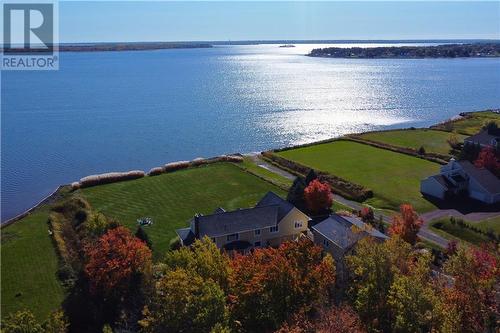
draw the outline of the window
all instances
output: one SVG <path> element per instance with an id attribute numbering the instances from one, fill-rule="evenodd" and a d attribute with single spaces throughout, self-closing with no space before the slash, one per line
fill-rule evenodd
<path id="1" fill-rule="evenodd" d="M 231 241 L 238 240 L 239 238 L 239 237 L 238 233 L 234 233 L 236 234 L 227 235 L 227 241 Z"/>
<path id="2" fill-rule="evenodd" d="M 269 228 L 269 232 L 271 233 L 275 233 L 279 231 L 278 226 L 273 226 Z"/>
<path id="3" fill-rule="evenodd" d="M 261 230 L 259 229 L 258 229 L 254 231 L 255 236 L 257 236 L 261 234 Z"/>
<path id="4" fill-rule="evenodd" d="M 323 244 L 325 247 L 329 247 L 329 241 L 325 239 L 323 239 Z"/>
<path id="5" fill-rule="evenodd" d="M 295 226 L 296 230 L 297 228 L 301 228 L 303 226 L 302 222 L 295 222 Z"/>
<path id="6" fill-rule="evenodd" d="M 260 247 L 261 246 L 261 242 L 259 241 L 258 241 L 254 243 L 254 247 Z"/>

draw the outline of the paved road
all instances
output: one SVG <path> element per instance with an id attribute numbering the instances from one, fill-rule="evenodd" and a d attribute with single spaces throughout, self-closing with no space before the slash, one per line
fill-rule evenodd
<path id="1" fill-rule="evenodd" d="M 443 211 L 439 210 L 426 213 L 422 214 L 421 216 L 424 220 L 424 225 L 421 229 L 418 235 L 422 238 L 429 241 L 435 243 L 444 248 L 447 246 L 448 242 L 449 241 L 428 229 L 427 223 L 430 219 L 426 220 L 423 216 L 428 216 L 433 218 L 436 218 L 431 216 L 439 216 L 438 212 L 439 213 Z M 262 159 L 260 153 L 254 153 L 247 155 L 259 166 L 263 168 L 278 174 L 288 179 L 294 180 L 296 176 L 269 163 Z M 360 210 L 363 206 L 361 203 L 347 199 L 337 194 L 335 195 L 334 200 L 344 205 L 356 210 Z M 391 216 L 385 214 L 381 214 L 384 222 L 391 224 Z M 445 214 L 441 216 L 447 216 Z"/>

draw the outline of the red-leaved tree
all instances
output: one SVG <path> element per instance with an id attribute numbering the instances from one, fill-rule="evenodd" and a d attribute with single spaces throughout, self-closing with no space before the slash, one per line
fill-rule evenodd
<path id="1" fill-rule="evenodd" d="M 329 184 L 320 182 L 319 180 L 315 179 L 305 188 L 304 192 L 304 196 L 308 209 L 313 213 L 319 213 L 329 210 L 333 202 L 333 196 Z"/>
<path id="2" fill-rule="evenodd" d="M 483 168 L 487 169 L 497 176 L 500 176 L 500 162 L 496 155 L 494 148 L 489 146 L 488 147 L 482 148 L 477 158 L 474 163 L 475 166 L 479 168 Z"/>
<path id="3" fill-rule="evenodd" d="M 424 221 L 421 219 L 413 208 L 411 204 L 402 204 L 400 207 L 400 214 L 393 216 L 391 225 L 389 228 L 389 233 L 392 235 L 398 235 L 404 240 L 409 243 L 413 245 L 415 244 L 417 239 L 417 235 Z"/>
<path id="4" fill-rule="evenodd" d="M 308 311 L 315 305 L 323 305 L 328 299 L 329 295 L 328 291 L 334 286 L 335 268 L 331 256 L 323 257 L 322 249 L 307 239 L 302 239 L 296 242 L 285 242 L 278 248 L 270 248 L 256 249 L 251 255 L 237 255 L 231 262 L 231 271 L 229 280 L 231 312 L 234 320 L 239 321 L 246 330 L 254 332 L 262 332 L 267 331 L 271 328 L 277 328 L 294 313 L 301 309 Z"/>
<path id="5" fill-rule="evenodd" d="M 96 244 L 86 247 L 85 251 L 88 261 L 85 267 L 85 272 L 89 280 L 91 293 L 100 293 L 105 296 L 126 292 L 131 286 L 132 282 L 143 274 L 149 272 L 151 265 L 151 251 L 144 242 L 132 235 L 129 230 L 123 227 L 118 227 L 109 231 L 100 237 Z"/>
<path id="6" fill-rule="evenodd" d="M 493 331 L 497 323 L 499 304 L 497 296 L 497 288 L 500 276 L 499 267 L 499 258 L 494 246 L 490 249 L 484 246 L 480 248 L 475 247 L 465 248 L 459 248 L 456 253 L 444 264 L 444 272 L 449 276 L 453 277 L 453 284 L 445 280 L 440 289 L 442 294 L 440 298 L 443 304 L 444 316 L 451 326 L 456 326 L 454 331 L 471 332 L 478 332 Z"/>

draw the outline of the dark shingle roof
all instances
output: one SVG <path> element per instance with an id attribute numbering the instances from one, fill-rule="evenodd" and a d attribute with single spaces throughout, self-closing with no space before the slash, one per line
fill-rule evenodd
<path id="1" fill-rule="evenodd" d="M 264 206 L 246 209 L 242 209 L 234 211 L 209 215 L 201 216 L 198 217 L 199 223 L 199 234 L 200 238 L 206 235 L 210 237 L 214 237 L 258 229 L 274 226 L 277 224 L 278 206 Z"/>
<path id="2" fill-rule="evenodd" d="M 339 216 L 341 215 L 333 214 L 323 221 L 313 226 L 312 229 L 318 232 L 344 250 L 346 250 L 353 246 L 357 241 L 369 235 L 376 238 L 383 239 L 387 239 L 388 237 L 372 227 L 365 224 L 359 219 L 355 217 Z"/>
<path id="3" fill-rule="evenodd" d="M 498 141 L 500 139 L 498 135 L 489 134 L 487 130 L 482 130 L 482 131 L 465 139 L 464 141 L 468 141 L 481 144 L 484 145 L 490 145 L 492 140 L 495 139 Z"/>
<path id="4" fill-rule="evenodd" d="M 469 177 L 474 179 L 478 183 L 487 191 L 491 194 L 495 194 L 500 193 L 500 179 L 498 178 L 492 173 L 488 170 L 483 168 L 477 168 L 472 164 L 468 161 L 459 161 L 458 163 L 461 165 L 462 169 L 466 172 Z"/>
<path id="5" fill-rule="evenodd" d="M 191 230 L 190 228 L 184 228 L 180 229 L 177 229 L 176 232 L 182 241 L 185 246 L 187 246 L 194 242 L 195 236 Z"/>
<path id="6" fill-rule="evenodd" d="M 257 204 L 255 207 L 259 207 L 266 206 L 275 205 L 279 207 L 278 216 L 278 221 L 281 221 L 294 207 L 294 205 L 283 199 L 279 196 L 276 194 L 272 192 L 268 192 Z"/>
<path id="7" fill-rule="evenodd" d="M 445 177 L 441 175 L 435 175 L 430 177 L 434 179 L 438 182 L 444 187 L 447 189 L 450 189 L 455 187 L 456 186 L 452 183 Z"/>

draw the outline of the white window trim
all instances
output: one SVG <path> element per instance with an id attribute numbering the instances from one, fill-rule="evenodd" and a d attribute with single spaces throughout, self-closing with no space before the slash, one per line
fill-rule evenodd
<path id="1" fill-rule="evenodd" d="M 269 233 L 278 233 L 279 231 L 279 226 L 277 225 L 275 226 L 273 226 L 269 228 Z M 273 229 L 275 228 L 276 228 L 274 232 Z"/>
<path id="2" fill-rule="evenodd" d="M 296 221 L 294 226 L 296 230 L 297 229 L 302 228 L 303 226 L 303 222 Z"/>
<path id="3" fill-rule="evenodd" d="M 255 229 L 254 232 L 255 237 L 256 236 L 260 236 L 261 234 L 261 229 Z"/>
<path id="4" fill-rule="evenodd" d="M 230 234 L 226 236 L 226 241 L 235 241 L 239 240 L 239 233 L 233 233 L 235 234 Z M 235 236 L 235 239 L 230 239 L 230 237 L 233 237 L 231 236 Z"/>

